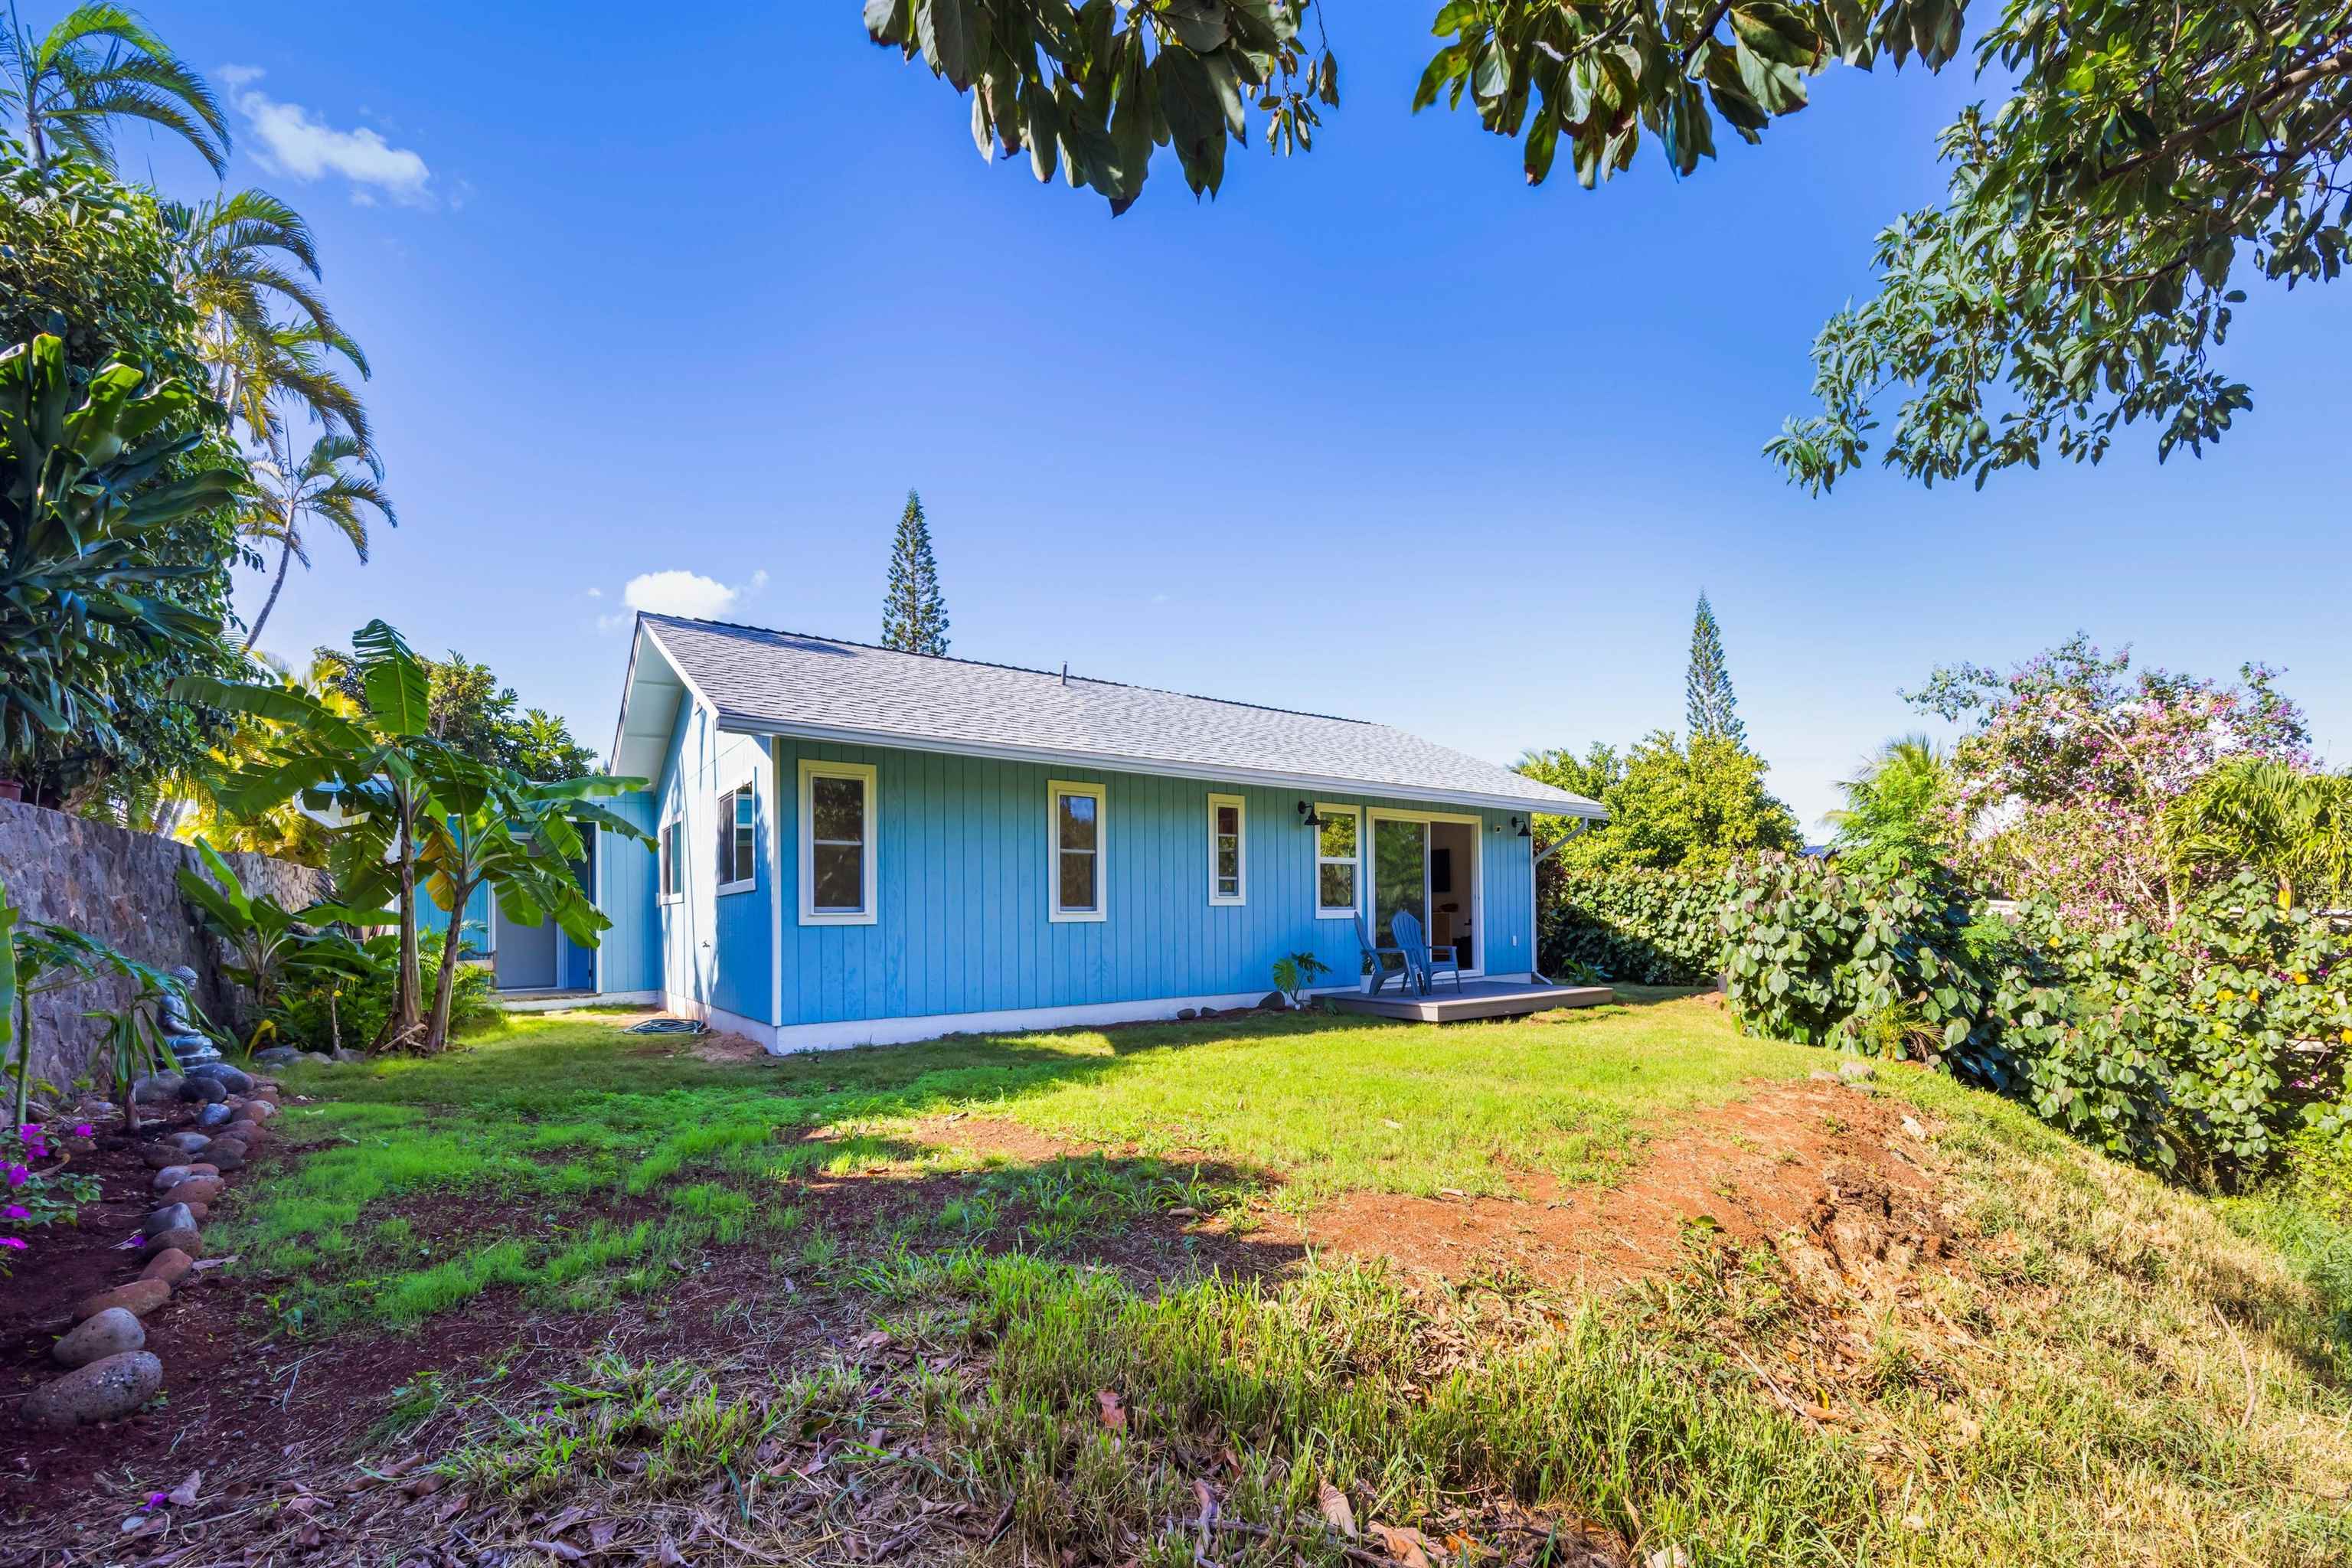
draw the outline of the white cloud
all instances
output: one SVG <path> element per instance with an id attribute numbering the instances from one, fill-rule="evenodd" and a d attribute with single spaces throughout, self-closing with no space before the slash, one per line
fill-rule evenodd
<path id="1" fill-rule="evenodd" d="M 744 584 L 731 586 L 688 570 L 675 569 L 639 574 L 625 584 L 621 598 L 630 612 L 644 612 L 707 619 L 721 618 L 733 608 L 765 587 L 769 579 L 765 570 L 756 570 Z M 601 630 L 611 630 L 631 625 L 634 613 L 600 616 L 597 624 Z"/>
<path id="2" fill-rule="evenodd" d="M 593 599 L 600 599 L 604 596 L 602 587 L 591 586 L 585 590 L 585 596 Z"/>
<path id="3" fill-rule="evenodd" d="M 235 105 L 249 122 L 252 145 L 259 161 L 272 171 L 307 181 L 338 174 L 352 183 L 352 200 L 361 205 L 374 205 L 379 193 L 402 205 L 423 207 L 434 204 L 430 171 L 422 156 L 412 150 L 393 146 L 374 128 L 337 129 L 301 106 L 275 100 L 255 85 L 265 74 L 257 68 L 231 65 L 216 72 Z"/>

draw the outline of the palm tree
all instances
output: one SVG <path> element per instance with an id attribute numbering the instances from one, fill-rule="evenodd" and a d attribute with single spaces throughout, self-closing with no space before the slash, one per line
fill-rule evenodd
<path id="1" fill-rule="evenodd" d="M 1847 799 L 1846 808 L 1828 813 L 1825 820 L 1835 829 L 1835 849 L 1846 860 L 1881 868 L 1941 858 L 1953 847 L 1958 835 L 1949 762 L 1927 736 L 1916 734 L 1892 739 L 1867 761 L 1859 777 L 1839 783 Z"/>
<path id="2" fill-rule="evenodd" d="M 79 4 L 37 39 L 19 20 L 16 0 L 9 0 L 6 29 L 0 36 L 0 108 L 20 121 L 36 166 L 47 166 L 54 152 L 72 154 L 110 170 L 114 166 L 113 121 L 141 120 L 181 135 L 205 158 L 217 174 L 224 173 L 231 139 L 225 114 L 203 77 L 174 55 L 136 13 L 110 4 Z"/>
<path id="3" fill-rule="evenodd" d="M 2352 775 L 2308 772 L 2271 758 L 2236 758 L 2217 766 L 2168 807 L 2162 824 L 2167 844 L 2176 861 L 2186 866 L 2245 867 L 2275 880 L 2281 908 L 2291 908 L 2300 899 L 2339 896 L 2352 889 Z"/>
<path id="4" fill-rule="evenodd" d="M 381 487 L 382 467 L 360 435 L 331 429 L 319 437 L 299 465 L 284 460 L 274 447 L 269 456 L 251 463 L 258 499 L 239 516 L 238 530 L 244 536 L 278 542 L 280 552 L 272 586 L 246 638 L 245 648 L 251 651 L 282 590 L 290 563 L 299 557 L 307 569 L 310 560 L 302 532 L 311 521 L 329 523 L 347 539 L 363 563 L 369 556 L 368 512 L 373 511 L 388 526 L 398 526 L 394 504 Z"/>
<path id="5" fill-rule="evenodd" d="M 173 202 L 162 205 L 159 215 L 172 244 L 172 271 L 180 294 L 194 308 L 202 324 L 205 358 L 215 371 L 214 395 L 231 408 L 245 412 L 243 376 L 258 367 L 259 355 L 239 339 L 270 341 L 281 331 L 273 316 L 274 306 L 289 303 L 322 340 L 349 353 L 365 374 L 364 363 L 343 336 L 316 287 L 322 274 L 312 236 L 300 213 L 264 191 L 247 189 L 194 205 Z"/>

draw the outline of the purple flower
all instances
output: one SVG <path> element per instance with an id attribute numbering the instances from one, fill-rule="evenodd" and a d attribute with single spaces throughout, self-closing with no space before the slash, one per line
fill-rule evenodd
<path id="1" fill-rule="evenodd" d="M 15 1250 L 26 1250 L 28 1245 L 21 1238 L 14 1237 L 0 1237 L 0 1247 Z"/>
<path id="2" fill-rule="evenodd" d="M 94 1136 L 94 1130 L 91 1124 L 85 1122 L 76 1124 L 72 1131 L 73 1136 L 87 1139 Z"/>
<path id="3" fill-rule="evenodd" d="M 15 1220 L 19 1220 L 30 1217 L 30 1211 L 22 1205 L 11 1204 L 0 1209 L 0 1216 Z"/>
<path id="4" fill-rule="evenodd" d="M 12 1164 L 7 1167 L 5 1173 L 6 1184 L 11 1189 L 23 1187 L 29 1178 L 29 1170 L 22 1164 Z"/>

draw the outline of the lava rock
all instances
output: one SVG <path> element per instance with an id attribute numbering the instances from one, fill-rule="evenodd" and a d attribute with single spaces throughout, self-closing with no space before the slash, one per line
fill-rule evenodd
<path id="1" fill-rule="evenodd" d="M 146 1144 L 141 1151 L 141 1158 L 151 1168 L 159 1170 L 185 1163 L 186 1153 L 174 1146 L 154 1142 Z"/>
<path id="2" fill-rule="evenodd" d="M 108 1357 L 69 1373 L 27 1395 L 20 1408 L 26 1424 L 59 1430 L 118 1418 L 135 1412 L 162 1391 L 163 1372 L 161 1361 L 142 1349 Z"/>
<path id="3" fill-rule="evenodd" d="M 211 1140 L 206 1134 L 194 1131 L 182 1131 L 165 1134 L 156 1141 L 159 1144 L 190 1155 L 203 1151 Z"/>
<path id="4" fill-rule="evenodd" d="M 136 1315 L 120 1307 L 100 1311 L 83 1321 L 57 1342 L 51 1355 L 60 1365 L 76 1369 L 109 1357 L 143 1349 L 146 1342 L 143 1327 Z"/>
<path id="5" fill-rule="evenodd" d="M 146 1237 L 144 1255 L 151 1258 L 163 1251 L 175 1248 L 194 1257 L 199 1254 L 202 1245 L 200 1234 L 194 1225 L 167 1229 Z"/>
<path id="6" fill-rule="evenodd" d="M 152 1236 L 178 1227 L 194 1227 L 194 1217 L 184 1202 L 168 1200 L 144 1217 L 141 1228 L 143 1235 Z"/>
<path id="7" fill-rule="evenodd" d="M 193 1173 L 187 1163 L 182 1163 L 168 1165 L 156 1172 L 152 1184 L 152 1189 L 158 1193 L 167 1193 L 191 1178 Z"/>
<path id="8" fill-rule="evenodd" d="M 240 1122 L 256 1123 L 271 1119 L 278 1113 L 278 1108 L 273 1100 L 256 1098 L 247 1101 L 235 1112 L 235 1120 Z"/>
<path id="9" fill-rule="evenodd" d="M 229 1089 L 218 1079 L 209 1076 L 199 1076 L 193 1074 L 184 1079 L 178 1092 L 178 1099 L 193 1103 L 215 1102 L 226 1100 Z"/>
<path id="10" fill-rule="evenodd" d="M 205 1062 L 187 1069 L 185 1077 L 192 1079 L 202 1077 L 215 1079 L 222 1084 L 225 1094 L 246 1094 L 254 1088 L 254 1079 L 246 1071 L 226 1061 Z"/>
<path id="11" fill-rule="evenodd" d="M 253 1052 L 251 1058 L 256 1064 L 279 1066 L 296 1060 L 301 1054 L 296 1047 L 289 1046 L 278 1046 Z"/>
<path id="12" fill-rule="evenodd" d="M 142 1104 L 167 1104 L 178 1100 L 183 1080 L 181 1075 L 171 1070 L 142 1077 L 135 1080 L 133 1087 L 133 1101 Z"/>
<path id="13" fill-rule="evenodd" d="M 240 1141 L 224 1138 L 215 1140 L 204 1152 L 206 1161 L 215 1165 L 218 1173 L 226 1173 L 241 1169 L 247 1162 L 247 1146 Z"/>
<path id="14" fill-rule="evenodd" d="M 1188 1021 L 1196 1018 L 1199 1015 L 1198 1010 L 1191 1007 L 1181 1008 L 1175 1017 L 1181 1021 Z"/>
<path id="15" fill-rule="evenodd" d="M 165 1303 L 171 1296 L 171 1286 L 160 1280 L 142 1279 L 86 1299 L 75 1308 L 73 1317 L 78 1322 L 111 1308 L 121 1308 L 142 1319 Z"/>
<path id="16" fill-rule="evenodd" d="M 1839 1062 L 1836 1071 L 1840 1079 L 1849 1083 L 1861 1083 L 1875 1077 L 1875 1068 L 1871 1063 L 1856 1058 L 1851 1058 Z"/>
<path id="17" fill-rule="evenodd" d="M 1279 990 L 1270 992 L 1261 998 L 1255 1005 L 1262 1010 L 1286 1010 L 1288 1004 Z"/>
<path id="18" fill-rule="evenodd" d="M 147 1263 L 140 1277 L 142 1282 L 159 1282 L 167 1286 L 176 1286 L 191 1273 L 195 1260 L 186 1252 L 173 1247 L 159 1252 Z"/>
<path id="19" fill-rule="evenodd" d="M 196 1127 L 201 1130 L 216 1130 L 228 1124 L 235 1113 L 229 1103 L 206 1103 L 198 1112 L 195 1122 Z"/>
<path id="20" fill-rule="evenodd" d="M 206 1205 L 217 1199 L 225 1184 L 217 1175 L 202 1176 L 191 1175 L 163 1192 L 163 1200 L 167 1203 L 193 1205 Z"/>

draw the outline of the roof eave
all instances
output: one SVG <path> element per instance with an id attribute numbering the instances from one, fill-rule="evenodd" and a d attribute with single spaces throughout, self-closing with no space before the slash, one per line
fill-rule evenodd
<path id="1" fill-rule="evenodd" d="M 1273 770 L 1052 748 L 952 741 L 846 727 L 783 722 L 717 709 L 719 728 L 739 732 L 1096 769 L 1100 771 L 1188 778 L 1213 783 L 1232 782 L 1325 793 L 1384 796 L 1437 805 L 1474 805 L 1501 810 L 1606 820 L 1605 807 L 1560 792 L 1559 800 L 1402 784 L 1382 781 L 1293 773 Z"/>

